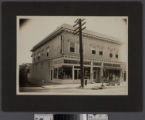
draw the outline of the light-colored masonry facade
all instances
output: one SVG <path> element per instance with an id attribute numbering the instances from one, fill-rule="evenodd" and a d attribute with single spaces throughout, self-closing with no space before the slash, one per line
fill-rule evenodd
<path id="1" fill-rule="evenodd" d="M 69 25 L 65 24 L 64 24 L 58 28 L 52 33 L 32 48 L 32 59 L 31 76 L 31 80 L 36 83 L 37 82 L 43 82 L 43 84 L 54 83 L 80 83 L 80 65 L 79 60 L 80 62 L 79 47 L 79 36 L 73 34 L 73 27 Z M 106 77 L 107 78 L 110 74 L 114 74 L 114 75 L 119 77 L 121 81 L 126 80 L 126 64 L 120 61 L 120 51 L 121 43 L 117 39 L 104 35 L 86 30 L 83 33 L 83 48 L 84 54 L 83 52 L 84 58 L 84 78 L 88 80 L 89 83 L 98 82 L 100 82 L 102 76 Z"/>

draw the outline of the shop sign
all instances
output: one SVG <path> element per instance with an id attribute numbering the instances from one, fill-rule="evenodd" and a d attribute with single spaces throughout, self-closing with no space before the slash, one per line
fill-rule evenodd
<path id="1" fill-rule="evenodd" d="M 64 63 L 71 64 L 80 64 L 80 61 L 76 60 L 66 60 L 65 58 Z M 84 64 L 87 65 L 91 65 L 91 62 L 87 61 L 84 61 Z"/>
<path id="2" fill-rule="evenodd" d="M 94 62 L 93 65 L 96 66 L 101 66 L 101 62 Z"/>
<path id="3" fill-rule="evenodd" d="M 107 67 L 120 67 L 120 64 L 116 64 L 104 63 L 104 66 Z"/>

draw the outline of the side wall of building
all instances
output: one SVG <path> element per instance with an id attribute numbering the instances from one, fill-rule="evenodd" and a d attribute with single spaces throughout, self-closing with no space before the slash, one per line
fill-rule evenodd
<path id="1" fill-rule="evenodd" d="M 51 40 L 50 40 L 46 43 L 37 49 L 32 53 L 33 61 L 32 62 L 34 63 L 39 62 L 46 59 L 52 59 L 58 57 L 62 56 L 61 55 L 61 35 L 59 35 L 57 36 Z M 40 59 L 38 59 L 38 56 L 40 56 Z M 48 56 L 47 54 L 48 51 Z M 35 61 L 34 59 L 35 57 Z"/>
<path id="2" fill-rule="evenodd" d="M 53 58 L 57 58 L 61 56 L 62 55 L 61 52 L 61 35 L 59 35 L 57 36 L 51 40 L 47 43 L 42 46 L 35 51 L 33 53 L 32 57 L 33 61 L 31 72 L 31 81 L 34 83 L 43 84 L 48 83 L 51 79 L 52 60 Z"/>

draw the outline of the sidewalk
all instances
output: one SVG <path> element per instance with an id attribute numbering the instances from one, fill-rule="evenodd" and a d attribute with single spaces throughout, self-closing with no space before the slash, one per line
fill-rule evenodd
<path id="1" fill-rule="evenodd" d="M 106 83 L 105 84 L 104 82 L 105 87 L 102 88 L 101 86 L 102 84 L 100 83 L 96 83 L 92 84 L 89 84 L 83 88 L 80 87 L 80 84 L 55 84 L 55 85 L 53 84 L 47 85 L 40 87 L 21 87 L 20 90 L 21 94 L 27 94 L 34 95 L 32 94 L 41 95 L 127 95 L 128 93 L 128 87 L 127 83 L 122 83 L 121 85 L 117 86 L 118 85 L 112 86 L 107 86 L 105 85 Z"/>
<path id="2" fill-rule="evenodd" d="M 56 88 L 60 89 L 62 88 L 65 89 L 63 88 L 67 89 L 76 88 L 80 88 L 81 85 L 79 84 L 53 84 L 55 85 L 49 84 L 51 85 L 44 85 L 43 88 L 49 89 L 53 88 L 51 89 L 58 89 Z M 85 89 L 89 89 L 99 87 L 103 84 L 101 83 L 94 83 L 90 84 L 91 83 L 87 84 L 88 85 L 84 86 Z M 119 85 L 120 86 L 127 86 L 127 85 L 126 81 L 124 84 L 124 82 Z M 104 83 L 105 87 L 119 87 L 117 85 L 113 86 L 106 86 L 106 83 Z"/>

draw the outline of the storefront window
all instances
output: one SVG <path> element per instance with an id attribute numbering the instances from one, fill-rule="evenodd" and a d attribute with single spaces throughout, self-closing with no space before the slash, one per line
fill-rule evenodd
<path id="1" fill-rule="evenodd" d="M 114 80 L 112 79 L 117 80 L 115 79 L 120 78 L 120 70 L 114 69 L 105 69 L 104 73 L 105 81 L 107 82 L 111 81 L 110 82 Z M 113 79 L 113 77 L 114 77 L 114 78 Z"/>
<path id="2" fill-rule="evenodd" d="M 63 79 L 63 80 L 67 79 L 65 80 L 72 79 L 72 67 L 68 66 L 62 66 L 64 67 L 54 68 L 54 78 L 57 78 L 57 73 L 58 75 L 58 79 Z"/>
<path id="3" fill-rule="evenodd" d="M 90 68 L 89 67 L 85 67 L 84 70 L 84 78 L 86 79 L 90 79 Z"/>
<path id="4" fill-rule="evenodd" d="M 62 75 L 62 79 L 72 79 L 72 67 L 68 66 L 63 66 L 62 70 L 63 68 Z"/>
<path id="5" fill-rule="evenodd" d="M 100 76 L 101 72 L 100 74 L 100 68 L 96 67 L 94 67 L 93 70 L 93 76 L 94 82 L 99 83 L 100 81 Z"/>
<path id="6" fill-rule="evenodd" d="M 74 79 L 76 80 L 81 79 L 81 73 L 80 69 L 75 69 L 74 72 Z"/>
<path id="7" fill-rule="evenodd" d="M 63 67 L 59 68 L 58 73 L 58 79 L 63 79 L 63 68 L 61 68 Z"/>
<path id="8" fill-rule="evenodd" d="M 72 66 L 61 66 L 63 67 L 55 68 L 54 69 L 54 78 L 57 79 L 68 80 L 72 80 Z M 90 79 L 90 67 L 85 67 L 84 70 L 84 78 L 86 79 Z M 75 79 L 80 79 L 81 77 L 81 73 L 80 69 L 77 69 L 75 65 L 74 76 Z M 78 68 L 80 68 L 79 66 Z"/>
<path id="9" fill-rule="evenodd" d="M 57 68 L 54 68 L 54 78 L 57 78 Z"/>

